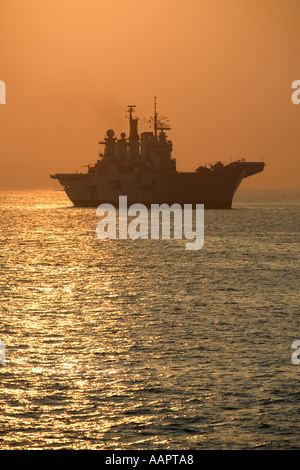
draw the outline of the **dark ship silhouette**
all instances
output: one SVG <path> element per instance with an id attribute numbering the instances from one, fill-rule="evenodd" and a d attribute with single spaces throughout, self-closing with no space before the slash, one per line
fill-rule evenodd
<path id="1" fill-rule="evenodd" d="M 133 117 L 135 105 L 128 105 L 130 129 L 129 139 L 123 132 L 118 140 L 113 130 L 109 129 L 103 142 L 98 142 L 105 145 L 104 154 L 100 153 L 100 157 L 94 165 L 88 165 L 87 173 L 70 173 L 49 175 L 60 182 L 69 198 L 75 206 L 86 207 L 95 207 L 102 203 L 118 204 L 120 195 L 127 196 L 129 205 L 137 202 L 149 206 L 153 203 L 203 204 L 206 209 L 231 209 L 233 197 L 242 180 L 264 170 L 264 162 L 247 162 L 243 159 L 232 162 L 226 165 L 219 161 L 209 167 L 200 166 L 193 172 L 180 172 L 176 170 L 176 160 L 172 158 L 172 142 L 167 139 L 166 131 L 171 129 L 158 118 L 155 98 L 154 105 L 154 115 L 151 119 L 155 132 L 142 132 L 140 137 L 138 131 L 138 118 Z"/>

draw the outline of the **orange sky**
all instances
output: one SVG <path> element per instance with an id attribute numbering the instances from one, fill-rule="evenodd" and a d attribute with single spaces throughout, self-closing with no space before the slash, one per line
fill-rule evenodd
<path id="1" fill-rule="evenodd" d="M 158 96 L 158 111 L 168 116 L 172 129 L 169 133 L 174 145 L 173 153 L 179 170 L 192 170 L 202 162 L 243 158 L 251 161 L 264 160 L 267 164 L 264 172 L 243 182 L 243 188 L 299 188 L 300 152 L 300 107 L 291 103 L 292 81 L 300 79 L 299 40 L 300 0 L 151 0 L 0 0 L 0 80 L 4 80 L 7 88 L 6 105 L 0 105 L 1 188 L 38 187 L 58 187 L 58 183 L 48 177 L 50 173 L 83 170 L 82 165 L 95 162 L 100 149 L 98 143 L 109 127 L 119 132 L 128 130 L 125 112 L 127 104 L 136 104 L 141 123 L 152 113 L 154 95 Z"/>

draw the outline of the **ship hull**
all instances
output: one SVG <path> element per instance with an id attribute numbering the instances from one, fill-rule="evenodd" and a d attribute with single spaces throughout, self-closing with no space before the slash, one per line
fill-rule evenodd
<path id="1" fill-rule="evenodd" d="M 204 204 L 205 209 L 232 209 L 232 201 L 219 201 L 215 202 L 202 200 L 204 201 L 200 201 L 196 202 L 184 203 L 176 201 L 167 203 L 168 205 L 177 204 L 184 206 L 184 204 L 192 204 L 194 208 L 197 204 Z M 74 200 L 72 202 L 75 207 L 90 208 L 97 207 L 101 204 L 105 203 L 111 204 L 116 207 L 120 202 L 115 200 L 111 201 L 103 200 L 96 201 Z M 147 201 L 142 202 L 140 201 L 128 201 L 128 206 L 137 203 L 142 204 L 149 208 L 150 208 L 152 204 L 163 204 L 166 202 L 160 201 L 162 202 L 151 203 Z"/>
<path id="2" fill-rule="evenodd" d="M 183 172 L 149 173 L 138 174 L 134 173 L 120 173 L 112 171 L 105 173 L 56 174 L 50 176 L 59 180 L 69 198 L 76 207 L 96 207 L 103 203 L 110 203 L 116 206 L 119 201 L 119 196 L 127 196 L 128 204 L 141 203 L 147 206 L 166 203 L 170 205 L 176 203 L 181 205 L 188 204 L 204 204 L 205 209 L 231 209 L 233 197 L 243 178 L 250 176 L 263 170 L 265 164 L 261 162 L 235 162 L 214 171 L 206 170 L 195 172 Z"/>

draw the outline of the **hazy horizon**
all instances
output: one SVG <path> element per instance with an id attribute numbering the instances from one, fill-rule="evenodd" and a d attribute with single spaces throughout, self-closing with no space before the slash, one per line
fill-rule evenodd
<path id="1" fill-rule="evenodd" d="M 0 189 L 36 188 L 59 188 L 58 182 L 49 178 L 50 173 L 86 171 L 83 165 L 96 162 L 101 148 L 98 144 L 109 128 L 128 134 L 128 123 L 125 117 L 127 104 L 135 104 L 141 130 L 145 129 L 144 119 L 153 113 L 153 97 L 158 96 L 158 113 L 168 117 L 172 129 L 167 135 L 173 142 L 173 153 L 179 171 L 191 171 L 204 162 L 227 161 L 245 158 L 250 161 L 263 161 L 267 164 L 263 172 L 243 181 L 240 189 L 299 189 L 299 138 L 300 107 L 291 102 L 291 83 L 300 77 L 297 45 L 300 38 L 298 23 L 300 4 L 293 0 L 275 3 L 268 1 L 188 1 L 140 2 L 136 0 L 104 2 L 94 0 L 53 2 L 2 0 L 0 9 L 1 67 L 0 77 L 6 84 L 6 104 L 0 106 L 1 120 L 0 138 L 1 166 Z"/>

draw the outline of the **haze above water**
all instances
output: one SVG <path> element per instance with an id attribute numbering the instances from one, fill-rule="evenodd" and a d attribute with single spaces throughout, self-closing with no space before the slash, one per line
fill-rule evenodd
<path id="1" fill-rule="evenodd" d="M 168 133 L 174 144 L 174 156 L 179 170 L 194 170 L 200 163 L 245 158 L 251 161 L 264 160 L 267 164 L 264 172 L 243 182 L 244 188 L 299 188 L 299 129 L 300 107 L 291 103 L 292 82 L 300 78 L 300 68 L 298 46 L 300 40 L 299 23 L 300 5 L 297 0 L 282 2 L 245 0 L 241 2 L 216 0 L 161 1 L 115 0 L 107 2 L 92 0 L 38 1 L 2 0 L 0 20 L 1 60 L 1 80 L 5 81 L 7 89 L 7 104 L 0 107 L 0 153 L 1 165 L 0 188 L 38 187 L 58 187 L 49 177 L 50 173 L 82 171 L 82 166 L 96 161 L 99 151 L 98 140 L 102 140 L 107 128 L 114 128 L 117 133 L 128 130 L 125 114 L 127 104 L 136 104 L 141 130 L 145 130 L 145 121 L 153 113 L 153 97 L 158 96 L 158 112 L 169 117 L 172 130 Z"/>

